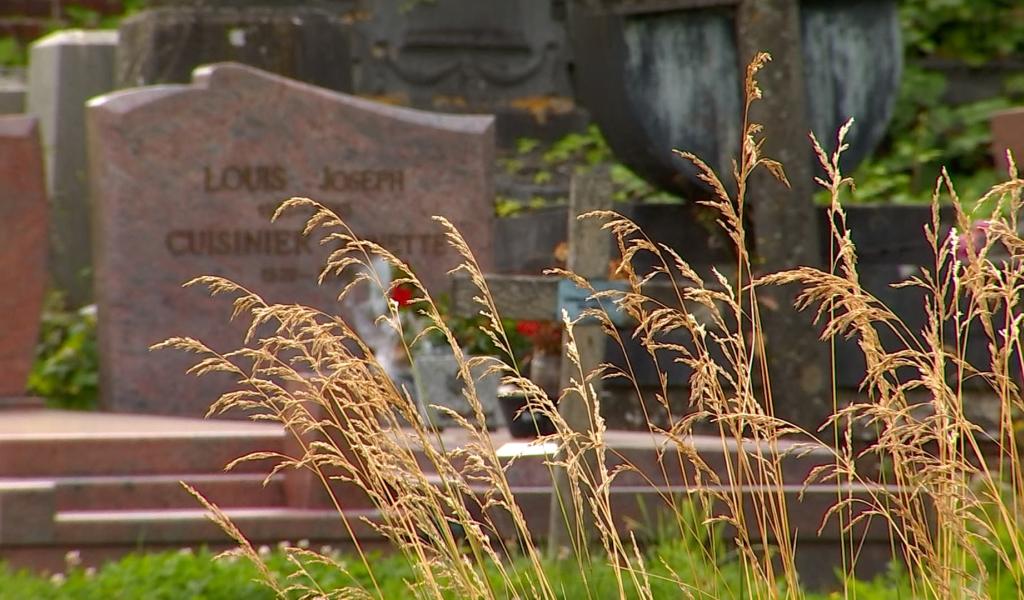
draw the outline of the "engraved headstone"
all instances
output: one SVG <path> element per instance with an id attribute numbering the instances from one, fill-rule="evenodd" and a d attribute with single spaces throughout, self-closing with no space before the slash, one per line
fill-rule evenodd
<path id="1" fill-rule="evenodd" d="M 48 277 L 46 272 L 47 210 L 42 152 L 36 120 L 28 115 L 0 116 L 0 276 L 6 283 L 0 295 L 0 407 L 7 405 L 10 399 L 23 396 L 34 355 L 44 294 Z"/>
<path id="2" fill-rule="evenodd" d="M 50 267 L 55 288 L 64 293 L 66 301 L 72 308 L 92 303 L 92 262 L 88 170 L 85 142 L 85 101 L 114 89 L 113 72 L 117 35 L 115 31 L 63 30 L 44 37 L 31 45 L 26 107 L 28 111 L 39 119 L 47 166 L 46 181 L 51 204 Z"/>
<path id="3" fill-rule="evenodd" d="M 180 288 L 182 282 L 201 274 L 223 275 L 275 302 L 299 302 L 337 312 L 338 281 L 317 288 L 315 278 L 326 250 L 299 234 L 299 214 L 272 225 L 267 219 L 280 201 L 295 194 L 315 198 L 339 212 L 358 234 L 381 243 L 409 261 L 428 288 L 444 290 L 447 270 L 459 262 L 431 215 L 445 215 L 458 225 L 485 265 L 490 263 L 493 209 L 492 174 L 494 154 L 493 117 L 442 115 L 384 105 L 322 89 L 237 64 L 221 64 L 197 69 L 191 85 L 159 86 L 113 93 L 90 102 L 89 119 L 97 229 L 97 285 L 102 403 L 111 410 L 200 416 L 218 395 L 231 387 L 231 380 L 184 375 L 193 358 L 171 351 L 152 356 L 146 348 L 170 336 L 191 335 L 222 352 L 240 344 L 239 325 L 229 325 L 227 303 L 206 299 L 204 290 Z"/>

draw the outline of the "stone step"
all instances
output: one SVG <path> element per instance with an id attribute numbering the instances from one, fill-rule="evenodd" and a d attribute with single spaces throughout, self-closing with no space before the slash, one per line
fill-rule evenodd
<path id="1" fill-rule="evenodd" d="M 232 460 L 253 452 L 280 452 L 283 447 L 284 435 L 279 430 L 257 431 L 189 432 L 185 433 L 127 432 L 97 434 L 39 435 L 0 434 L 0 477 L 21 477 L 42 478 L 76 476 L 197 473 L 219 473 Z M 269 472 L 272 465 L 270 460 L 243 463 L 235 468 L 236 472 Z"/>
<path id="2" fill-rule="evenodd" d="M 64 546 L 100 546 L 128 544 L 164 546 L 168 545 L 219 544 L 230 542 L 229 537 L 210 519 L 205 509 L 177 509 L 171 510 L 113 511 L 60 511 L 55 516 L 54 544 Z M 255 544 L 305 540 L 318 544 L 349 542 L 353 532 L 361 543 L 365 540 L 369 545 L 380 539 L 380 535 L 366 520 L 373 521 L 379 519 L 377 510 L 347 510 L 344 519 L 335 511 L 265 507 L 228 509 L 224 512 L 250 542 Z"/>
<path id="3" fill-rule="evenodd" d="M 200 508 L 200 503 L 182 487 L 182 480 L 193 487 L 212 503 L 223 508 L 284 506 L 286 502 L 284 475 L 275 475 L 264 485 L 265 475 L 260 473 L 240 473 L 231 472 L 216 474 L 152 475 L 134 475 L 71 477 L 54 479 L 57 511 L 143 510 Z"/>

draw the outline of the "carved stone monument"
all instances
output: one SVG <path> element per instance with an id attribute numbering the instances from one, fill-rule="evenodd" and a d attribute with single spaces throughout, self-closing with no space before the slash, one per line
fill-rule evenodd
<path id="1" fill-rule="evenodd" d="M 563 131 L 581 125 L 581 114 L 574 102 L 569 77 L 569 50 L 565 27 L 565 2 L 561 0 L 503 0 L 499 3 L 476 0 L 441 0 L 417 3 L 410 8 L 406 0 L 378 0 L 369 4 L 366 20 L 356 24 L 360 34 L 356 45 L 359 64 L 354 82 L 358 93 L 420 108 L 450 112 L 479 112 L 496 114 L 499 138 L 509 141 L 521 136 L 544 137 L 544 130 Z"/>
<path id="2" fill-rule="evenodd" d="M 322 89 L 237 64 L 221 64 L 197 70 L 191 85 L 159 86 L 119 92 L 93 100 L 89 109 L 90 140 L 97 232 L 97 289 L 102 405 L 113 410 L 200 416 L 220 394 L 234 387 L 230 377 L 197 379 L 184 373 L 193 358 L 173 351 L 151 356 L 148 346 L 172 336 L 191 335 L 219 352 L 239 347 L 241 326 L 230 324 L 228 303 L 208 299 L 205 290 L 180 288 L 183 282 L 201 274 L 222 275 L 263 295 L 270 302 L 297 302 L 352 317 L 349 309 L 334 302 L 341 282 L 315 283 L 327 249 L 300 234 L 298 214 L 271 225 L 268 217 L 282 200 L 295 194 L 314 198 L 335 209 L 359 235 L 377 241 L 407 260 L 430 289 L 443 290 L 447 270 L 459 262 L 431 215 L 446 215 L 459 227 L 484 264 L 490 265 L 493 208 L 492 175 L 494 153 L 493 118 L 443 115 L 383 105 Z"/>

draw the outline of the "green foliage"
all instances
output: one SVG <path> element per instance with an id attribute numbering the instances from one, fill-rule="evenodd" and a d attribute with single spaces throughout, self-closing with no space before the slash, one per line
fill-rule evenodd
<path id="1" fill-rule="evenodd" d="M 0 600 L 105 600 L 112 599 L 181 600 L 185 599 L 228 600 L 243 598 L 248 600 L 273 599 L 276 595 L 260 581 L 258 570 L 245 559 L 216 559 L 207 549 L 196 552 L 168 552 L 153 554 L 134 554 L 107 565 L 95 572 L 76 567 L 57 577 L 43 578 L 24 572 L 0 571 Z M 350 585 L 370 586 L 370 579 L 361 562 L 353 561 L 344 571 L 332 565 L 302 559 L 303 569 L 326 590 Z M 398 556 L 374 560 L 389 577 L 380 583 L 386 597 L 399 597 L 406 593 L 404 581 L 412 576 L 413 570 Z M 299 568 L 279 549 L 265 556 L 268 565 L 282 582 Z M 294 593 L 287 598 L 299 598 L 300 594 Z"/>
<path id="2" fill-rule="evenodd" d="M 274 593 L 260 582 L 256 568 L 245 559 L 216 559 L 207 549 L 194 552 L 168 552 L 152 554 L 133 554 L 94 571 L 75 567 L 56 577 L 47 578 L 0 568 L 0 600 L 180 600 L 193 599 L 216 600 L 255 600 L 276 598 Z M 647 550 L 654 598 L 679 598 L 680 581 L 698 597 L 744 599 L 742 570 L 735 562 L 707 563 L 705 541 L 683 539 L 677 535 L 675 539 L 664 539 Z M 407 583 L 416 579 L 416 571 L 401 555 L 371 556 L 369 560 L 380 594 L 376 593 L 370 575 L 360 560 L 331 553 L 334 565 L 296 557 L 317 587 L 325 592 L 347 586 L 356 586 L 370 591 L 373 597 L 391 598 L 416 597 Z M 544 567 L 563 598 L 573 600 L 583 597 L 597 599 L 638 598 L 638 593 L 627 585 L 624 595 L 620 597 L 611 567 L 605 561 L 595 560 L 583 570 L 574 560 L 547 560 Z M 294 577 L 299 567 L 282 550 L 274 550 L 263 557 L 279 582 L 311 584 L 305 576 Z M 510 565 L 508 581 L 494 568 L 487 573 L 491 586 L 502 597 L 525 584 L 529 566 L 524 563 Z M 300 598 L 297 590 L 285 598 Z"/>
<path id="3" fill-rule="evenodd" d="M 900 0 L 900 14 L 908 57 L 913 58 L 928 56 L 961 60 L 976 64 L 980 64 L 989 60 L 1024 54 L 1024 6 L 1017 0 Z"/>
<path id="4" fill-rule="evenodd" d="M 452 315 L 450 308 L 450 298 L 446 295 L 441 295 L 434 301 L 444 320 L 465 353 L 471 356 L 491 356 L 502 355 L 492 338 L 487 335 L 483 327 L 484 317 L 479 315 L 469 316 Z M 531 346 L 529 341 L 516 330 L 516 320 L 502 319 L 504 332 L 518 363 L 529 353 Z M 444 348 L 448 346 L 440 331 L 431 328 L 425 339 L 432 348 Z M 409 344 L 418 335 L 423 325 L 411 327 L 407 333 Z M 415 305 L 410 305 L 411 311 L 415 311 Z"/>
<path id="5" fill-rule="evenodd" d="M 969 203 L 1007 175 L 994 170 L 989 151 L 990 137 L 989 120 L 993 112 L 1009 107 L 1024 100 L 1024 77 L 1008 79 L 1002 96 L 952 107 L 943 99 L 948 85 L 943 73 L 919 67 L 922 58 L 940 58 L 975 65 L 1024 55 L 1024 6 L 1016 0 L 901 0 L 900 11 L 907 63 L 893 118 L 886 139 L 873 157 L 865 161 L 853 174 L 857 184 L 857 193 L 849 200 L 858 202 L 925 203 L 930 201 L 936 178 L 944 166 L 957 182 L 959 195 Z"/>
<path id="6" fill-rule="evenodd" d="M 1021 96 L 1012 94 L 956 106 L 952 106 L 942 100 L 948 83 L 942 74 L 909 65 L 905 71 L 898 100 L 887 138 L 877 153 L 859 166 L 853 175 L 857 183 L 857 192 L 850 200 L 858 202 L 917 203 L 930 203 L 936 179 L 944 166 L 957 182 L 959 195 L 967 201 L 979 197 L 1005 175 L 995 172 L 990 155 L 990 117 L 996 111 L 1011 107 Z M 819 201 L 827 201 L 827 195 L 818 194 Z"/>
<path id="7" fill-rule="evenodd" d="M 14 37 L 10 36 L 0 37 L 0 67 L 4 67 L 24 65 L 27 61 L 26 50 Z"/>
<path id="8" fill-rule="evenodd" d="M 62 18 L 49 20 L 44 29 L 44 35 L 62 29 L 116 29 L 123 18 L 143 9 L 145 0 L 121 0 L 122 12 L 111 15 L 103 15 L 93 9 L 85 7 L 75 3 L 69 3 L 62 5 Z M 9 35 L 0 37 L 0 67 L 25 66 L 28 60 L 28 48 L 15 37 Z"/>
<path id="9" fill-rule="evenodd" d="M 678 203 L 680 198 L 657 189 L 617 161 L 596 125 L 591 125 L 583 132 L 571 133 L 553 142 L 546 144 L 538 139 L 524 138 L 517 141 L 514 155 L 499 159 L 499 165 L 509 174 L 537 185 L 551 184 L 557 181 L 568 182 L 574 172 L 604 164 L 609 165 L 613 188 L 614 199 L 619 202 Z M 567 202 L 566 198 L 546 199 L 540 196 L 533 196 L 527 201 L 510 198 L 499 197 L 496 203 L 496 209 L 499 216 L 510 216 L 525 208 L 537 208 Z"/>
<path id="10" fill-rule="evenodd" d="M 48 299 L 41 321 L 40 341 L 38 346 L 36 359 L 29 377 L 28 388 L 30 393 L 47 398 L 49 406 L 72 409 L 91 409 L 95 407 L 98 393 L 98 356 L 96 342 L 96 315 L 94 306 L 89 306 L 76 311 L 65 310 L 60 295 L 52 294 Z"/>

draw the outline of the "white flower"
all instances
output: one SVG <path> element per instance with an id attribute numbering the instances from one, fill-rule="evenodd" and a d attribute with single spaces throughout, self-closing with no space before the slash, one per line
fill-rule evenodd
<path id="1" fill-rule="evenodd" d="M 81 565 L 81 556 L 79 550 L 71 550 L 66 553 L 64 558 L 66 566 L 70 569 Z"/>

